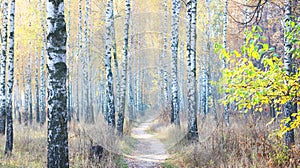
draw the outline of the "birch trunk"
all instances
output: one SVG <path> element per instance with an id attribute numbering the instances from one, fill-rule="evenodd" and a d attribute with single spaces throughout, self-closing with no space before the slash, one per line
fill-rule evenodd
<path id="1" fill-rule="evenodd" d="M 5 134 L 6 116 L 6 80 L 5 82 L 6 76 L 6 71 L 7 47 L 7 36 L 8 18 L 8 1 L 6 0 L 4 0 L 3 9 L 3 26 L 1 31 L 2 35 L 2 53 L 1 58 L 0 77 L 0 134 L 4 135 Z"/>
<path id="2" fill-rule="evenodd" d="M 223 30 L 223 46 L 226 50 L 227 48 L 227 30 L 228 14 L 228 0 L 225 1 L 224 13 Z M 229 126 L 230 122 L 229 121 L 229 114 L 228 112 L 229 108 L 229 104 L 225 104 L 224 109 L 225 121 L 227 126 Z M 226 61 L 224 56 L 223 59 L 223 68 L 225 69 L 227 65 L 226 66 Z M 225 96 L 226 97 L 227 97 L 226 93 Z"/>
<path id="3" fill-rule="evenodd" d="M 48 26 L 47 37 L 47 49 L 48 57 L 47 61 L 48 75 L 48 127 L 47 141 L 48 139 L 47 166 L 48 168 L 52 167 L 69 168 L 68 149 L 68 129 L 67 125 L 68 121 L 67 102 L 67 97 L 66 78 L 67 74 L 66 55 L 66 42 L 67 38 L 66 29 L 66 25 L 64 15 L 64 0 L 58 0 L 54 1 L 50 0 L 47 0 L 47 21 Z"/>
<path id="4" fill-rule="evenodd" d="M 24 107 L 25 105 L 24 110 L 24 115 L 23 113 L 24 117 L 23 116 L 24 120 L 24 125 L 26 126 L 28 125 L 29 117 L 29 98 L 30 88 L 29 84 L 30 78 L 29 80 L 30 76 L 30 72 L 29 72 L 30 70 L 29 65 L 28 65 L 25 76 L 26 76 L 24 81 L 25 91 L 25 96 Z"/>
<path id="5" fill-rule="evenodd" d="M 106 92 L 107 102 L 108 110 L 107 108 L 108 116 L 108 125 L 114 127 L 115 127 L 115 111 L 114 100 L 113 81 L 113 76 L 111 66 L 111 61 L 112 55 L 111 51 L 112 47 L 111 36 L 111 31 L 113 15 L 113 0 L 109 0 L 107 4 L 106 17 L 106 56 L 105 60 L 106 78 Z"/>
<path id="6" fill-rule="evenodd" d="M 288 33 L 292 32 L 291 31 L 291 28 L 290 23 L 292 20 L 291 0 L 286 0 L 284 1 L 285 5 L 284 30 L 284 59 L 283 57 L 284 67 L 285 71 L 288 76 L 292 73 L 292 55 L 291 51 L 293 46 L 292 47 L 292 43 L 288 40 Z M 293 120 L 292 114 L 293 112 L 294 114 L 292 101 L 288 101 L 284 106 L 284 114 L 285 118 L 289 118 L 292 120 L 284 124 L 286 127 L 290 128 L 290 125 Z M 291 148 L 291 146 L 295 144 L 294 133 L 294 129 L 291 130 L 285 133 L 285 142 L 288 147 Z"/>
<path id="7" fill-rule="evenodd" d="M 33 103 L 32 105 L 33 100 L 32 85 L 31 73 L 30 72 L 29 85 L 29 121 L 30 125 L 32 125 L 33 119 Z"/>
<path id="8" fill-rule="evenodd" d="M 185 78 L 184 72 L 185 68 L 184 61 L 184 45 L 183 41 L 181 45 L 180 60 L 180 72 L 179 70 L 180 78 L 180 107 L 179 105 L 180 109 L 181 112 L 185 112 L 185 98 L 184 100 L 185 95 L 185 91 L 184 86 L 185 88 L 185 83 L 184 76 Z"/>
<path id="9" fill-rule="evenodd" d="M 167 39 L 168 27 L 168 9 L 167 0 L 164 0 L 164 21 L 163 26 L 164 24 L 163 34 L 164 32 L 163 39 L 163 53 L 162 57 L 163 67 L 162 66 L 163 72 L 163 85 L 164 103 L 164 110 L 170 110 L 169 108 L 170 106 L 168 90 L 168 76 L 166 67 L 167 61 L 166 62 L 168 43 Z M 173 115 L 171 115 L 171 121 L 174 120 Z"/>
<path id="10" fill-rule="evenodd" d="M 5 154 L 9 154 L 12 152 L 13 146 L 13 124 L 12 113 L 13 115 L 12 108 L 12 96 L 14 80 L 14 27 L 15 7 L 15 0 L 12 0 L 11 2 L 10 13 L 10 26 L 9 41 L 9 45 L 8 64 L 8 80 L 7 87 L 8 91 L 7 96 L 7 109 L 6 113 L 7 119 L 6 141 L 5 152 Z"/>
<path id="11" fill-rule="evenodd" d="M 188 75 L 187 79 L 188 99 L 187 107 L 188 105 L 188 139 L 198 139 L 197 117 L 196 106 L 196 23 L 197 1 L 195 0 L 188 0 L 187 3 L 187 55 Z"/>
<path id="12" fill-rule="evenodd" d="M 128 79 L 129 77 L 128 88 L 129 86 L 128 90 L 129 94 L 128 92 L 129 102 L 128 104 L 129 108 L 128 106 L 129 116 L 129 123 L 133 123 L 131 122 L 135 120 L 135 118 L 134 99 L 133 89 L 132 84 L 133 86 L 132 81 L 132 76 L 130 70 L 129 72 Z"/>
<path id="13" fill-rule="evenodd" d="M 140 113 L 142 109 L 142 98 L 141 91 L 142 93 L 141 88 L 141 70 L 140 72 L 141 66 L 141 60 L 140 55 L 136 54 L 138 55 L 137 62 L 138 70 L 136 80 L 136 111 L 137 109 L 136 113 Z M 137 49 L 140 50 L 140 33 L 138 33 L 137 41 L 138 45 L 137 43 Z"/>
<path id="14" fill-rule="evenodd" d="M 43 125 L 46 121 L 46 86 L 45 71 L 46 73 L 45 64 L 45 53 L 46 39 L 45 35 L 46 31 L 45 24 L 45 19 L 43 14 L 42 13 L 41 19 L 42 35 L 42 44 L 40 60 L 40 100 L 39 104 L 40 106 L 40 123 Z M 42 4 L 42 0 L 39 0 L 40 10 L 44 12 L 45 9 L 44 4 L 43 2 Z"/>
<path id="15" fill-rule="evenodd" d="M 36 111 L 36 122 L 39 123 L 40 123 L 40 111 L 39 106 L 40 108 L 39 101 L 40 103 L 39 96 L 39 74 L 38 76 L 39 72 L 38 70 L 39 68 L 39 62 L 38 60 L 40 59 L 36 58 L 34 59 L 36 59 L 35 64 L 35 83 L 36 95 L 35 99 L 36 97 L 35 113 Z"/>
<path id="16" fill-rule="evenodd" d="M 118 132 L 122 134 L 123 133 L 123 129 L 125 113 L 126 92 L 127 82 L 127 75 L 128 57 L 128 41 L 130 18 L 130 0 L 126 0 L 126 14 L 125 18 L 124 37 L 123 55 L 122 62 L 122 73 L 121 88 L 120 99 L 119 106 L 120 104 L 119 110 L 117 128 Z"/>
<path id="17" fill-rule="evenodd" d="M 115 77 L 116 89 L 117 91 L 115 95 L 115 104 L 116 104 L 115 108 L 116 112 L 120 113 L 119 112 L 120 101 L 120 97 L 121 91 L 120 82 L 119 67 L 117 55 L 116 37 L 115 29 L 114 12 L 114 8 L 112 5 L 112 17 L 111 22 L 112 20 L 111 32 L 113 56 L 115 72 Z M 113 6 L 113 3 L 112 4 Z"/>
<path id="18" fill-rule="evenodd" d="M 79 0 L 78 4 L 78 8 L 79 18 L 78 17 L 79 22 L 78 37 L 78 49 L 77 53 L 76 68 L 76 99 L 77 103 L 76 101 L 77 108 L 76 111 L 76 119 L 78 123 L 80 121 L 81 107 L 79 99 L 79 90 L 80 92 L 79 85 L 79 61 L 81 56 L 82 48 L 82 16 L 82 0 Z"/>
<path id="19" fill-rule="evenodd" d="M 178 90 L 178 78 L 177 65 L 178 49 L 179 33 L 178 28 L 179 30 L 179 25 L 180 5 L 180 1 L 178 0 L 173 0 L 172 3 L 172 37 L 171 41 L 172 59 L 172 108 L 171 112 L 172 110 L 173 120 L 172 122 L 176 124 L 174 125 L 180 125 L 179 113 L 179 109 Z"/>
<path id="20" fill-rule="evenodd" d="M 89 0 L 85 0 L 86 4 L 85 3 L 86 8 L 84 24 L 85 29 L 84 30 L 85 37 L 84 41 L 85 47 L 85 53 L 83 57 L 82 58 L 83 73 L 84 81 L 84 87 L 83 94 L 84 92 L 83 101 L 85 105 L 84 112 L 85 119 L 85 123 L 92 123 L 94 122 L 92 118 L 92 111 L 90 108 L 90 104 L 89 89 L 90 91 L 89 82 L 89 60 L 90 54 L 89 50 L 90 48 L 89 29 L 89 18 L 90 4 Z"/>

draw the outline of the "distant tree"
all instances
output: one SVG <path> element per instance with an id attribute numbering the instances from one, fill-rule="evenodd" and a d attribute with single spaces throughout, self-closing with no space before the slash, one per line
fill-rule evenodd
<path id="1" fill-rule="evenodd" d="M 223 46 L 226 50 L 227 48 L 227 30 L 228 14 L 228 0 L 225 0 L 224 14 L 223 27 Z M 224 109 L 225 120 L 227 127 L 229 124 L 229 114 L 228 112 L 229 108 L 229 104 L 225 104 Z M 225 69 L 227 67 L 226 62 L 224 57 L 223 59 L 223 68 Z M 225 96 L 226 98 L 226 94 L 225 92 Z"/>
<path id="2" fill-rule="evenodd" d="M 79 79 L 80 75 L 79 70 L 79 62 L 82 52 L 82 47 L 83 49 L 82 42 L 82 35 L 83 27 L 82 29 L 83 24 L 82 19 L 82 0 L 79 0 L 78 5 L 78 19 L 79 23 L 78 28 L 78 43 L 77 60 L 77 65 L 76 70 L 77 68 L 76 79 L 76 103 L 77 107 L 76 112 L 76 119 L 79 123 L 80 119 L 80 106 L 81 106 L 79 102 L 80 102 L 79 99 Z"/>
<path id="3" fill-rule="evenodd" d="M 12 152 L 13 146 L 13 121 L 12 116 L 13 112 L 12 105 L 12 99 L 14 80 L 14 28 L 15 8 L 15 0 L 13 0 L 11 1 L 10 12 L 10 22 L 9 41 L 9 45 L 8 64 L 8 69 L 7 94 L 7 109 L 6 107 L 7 124 L 6 139 L 5 154 L 9 154 Z"/>
<path id="4" fill-rule="evenodd" d="M 126 0 L 126 14 L 125 18 L 124 37 L 123 53 L 122 64 L 122 71 L 121 88 L 120 99 L 119 106 L 120 104 L 118 115 L 119 119 L 118 117 L 117 128 L 118 132 L 122 134 L 123 132 L 124 121 L 125 115 L 125 107 L 126 97 L 127 79 L 127 75 L 128 57 L 128 41 L 130 19 L 130 0 Z"/>
<path id="5" fill-rule="evenodd" d="M 113 81 L 113 76 L 111 67 L 112 49 L 112 34 L 111 30 L 113 22 L 113 0 L 109 0 L 107 4 L 106 17 L 106 48 L 105 59 L 106 79 L 106 95 L 108 118 L 108 125 L 114 127 L 115 127 L 115 111 L 114 100 Z"/>
<path id="6" fill-rule="evenodd" d="M 285 6 L 284 21 L 284 53 L 283 62 L 285 71 L 287 76 L 289 76 L 293 73 L 292 70 L 292 53 L 293 45 L 289 39 L 288 41 L 288 37 L 292 29 L 291 30 L 292 14 L 292 1 L 290 0 L 285 0 L 284 2 Z M 290 120 L 285 124 L 288 128 L 292 127 L 290 125 L 293 120 L 294 117 L 291 115 L 294 113 L 293 108 L 293 104 L 292 99 L 284 104 L 284 108 L 283 109 L 285 118 L 290 118 Z M 285 134 L 285 139 L 286 145 L 290 148 L 293 144 L 294 146 L 295 140 L 294 129 L 290 129 L 292 130 L 288 130 Z"/>
<path id="7" fill-rule="evenodd" d="M 47 18 L 48 22 L 47 45 L 48 60 L 47 58 L 48 78 L 48 126 L 47 163 L 47 167 L 50 168 L 54 167 L 67 168 L 69 167 L 68 148 L 68 129 L 67 125 L 68 121 L 67 102 L 67 96 L 66 79 L 67 75 L 66 54 L 66 42 L 67 38 L 66 29 L 66 25 L 64 15 L 64 0 L 47 0 Z"/>
<path id="8" fill-rule="evenodd" d="M 180 100 L 179 98 L 180 102 L 180 106 L 179 104 L 180 110 L 181 112 L 185 112 L 185 80 L 184 76 L 185 77 L 184 73 L 185 69 L 184 58 L 184 42 L 182 42 L 181 44 L 180 51 L 181 49 L 180 54 L 180 58 L 179 65 L 180 63 L 179 76 L 180 76 L 179 79 L 180 79 L 179 82 L 180 88 L 179 86 Z"/>
<path id="9" fill-rule="evenodd" d="M 178 54 L 179 33 L 178 28 L 179 30 L 179 25 L 180 5 L 180 1 L 178 0 L 173 0 L 172 3 L 172 36 L 171 41 L 172 61 L 172 98 L 171 123 L 175 123 L 176 125 L 180 125 L 179 112 L 180 106 L 179 108 L 178 85 L 178 74 L 177 70 Z"/>
<path id="10" fill-rule="evenodd" d="M 33 89 L 32 84 L 32 79 L 31 66 L 29 66 L 29 77 L 28 75 L 29 83 L 28 82 L 29 90 L 29 99 L 28 101 L 29 105 L 28 103 L 29 107 L 29 121 L 30 125 L 32 124 L 33 120 L 33 102 L 32 104 L 33 100 L 33 96 L 32 87 Z M 29 63 L 31 64 L 31 59 L 29 59 Z"/>
<path id="11" fill-rule="evenodd" d="M 134 106 L 134 97 L 133 88 L 132 84 L 133 86 L 132 74 L 129 68 L 128 72 L 129 70 L 128 77 L 129 77 L 128 82 L 129 80 L 128 85 L 128 93 L 129 91 L 128 96 L 129 101 L 128 105 L 129 117 L 129 123 L 132 123 L 133 120 L 136 119 L 135 111 Z"/>
<path id="12" fill-rule="evenodd" d="M 15 88 L 14 97 L 14 102 L 15 104 L 14 109 L 16 113 L 16 117 L 15 117 L 18 121 L 19 124 L 23 123 L 22 122 L 22 117 L 20 108 L 21 102 L 21 98 L 19 97 L 20 93 L 19 87 L 20 87 L 19 81 L 17 79 L 16 83 L 16 87 L 13 88 Z"/>
<path id="13" fill-rule="evenodd" d="M 46 70 L 45 65 L 45 55 L 46 39 L 45 20 L 46 20 L 44 15 L 45 11 L 44 8 L 45 10 L 44 2 L 43 4 L 42 0 L 39 0 L 39 7 L 42 12 L 40 21 L 42 29 L 42 35 L 41 33 L 42 39 L 42 44 L 40 56 L 40 96 L 39 100 L 40 118 L 40 123 L 43 125 L 46 121 L 46 83 L 45 74 Z"/>
<path id="14" fill-rule="evenodd" d="M 25 86 L 25 102 L 24 119 L 24 124 L 27 125 L 28 125 L 28 121 L 31 126 L 33 118 L 32 103 L 32 87 L 31 70 L 31 57 L 29 54 L 28 59 L 29 59 L 26 71 L 26 83 L 24 84 Z M 28 44 L 31 45 L 31 42 Z"/>
<path id="15" fill-rule="evenodd" d="M 119 71 L 119 66 L 117 54 L 116 36 L 115 27 L 115 21 L 114 6 L 112 9 L 112 14 L 111 23 L 112 21 L 111 28 L 111 33 L 112 51 L 113 54 L 112 54 L 114 62 L 114 75 L 115 75 L 114 79 L 114 83 L 116 83 L 116 87 L 115 100 L 115 109 L 118 114 L 119 114 L 120 99 L 121 89 L 120 83 L 121 81 Z"/>
<path id="16" fill-rule="evenodd" d="M 2 46 L 1 62 L 0 73 L 0 134 L 4 135 L 5 133 L 6 115 L 6 88 L 5 90 L 6 84 L 5 80 L 6 78 L 6 71 L 7 47 L 7 39 L 8 15 L 8 1 L 6 0 L 4 0 L 4 2 L 2 10 L 3 14 L 3 26 L 1 31 L 2 39 L 1 38 Z"/>
<path id="17" fill-rule="evenodd" d="M 91 96 L 90 98 L 89 93 L 91 88 L 89 88 L 89 76 L 92 74 L 89 74 L 89 65 L 90 61 L 89 58 L 91 57 L 90 48 L 90 38 L 89 25 L 90 5 L 90 1 L 88 0 L 86 0 L 85 7 L 86 7 L 84 23 L 84 40 L 85 48 L 84 46 L 85 52 L 84 50 L 84 55 L 81 56 L 82 61 L 84 84 L 84 88 L 83 92 L 84 92 L 83 98 L 84 106 L 84 112 L 85 120 L 83 120 L 87 123 L 93 123 L 94 121 L 94 115 L 91 106 L 92 102 L 90 102 Z"/>
<path id="18" fill-rule="evenodd" d="M 163 110 L 169 110 L 170 104 L 169 100 L 168 87 L 168 80 L 167 61 L 167 55 L 168 41 L 167 37 L 168 29 L 168 5 L 167 0 L 164 0 L 163 4 L 164 8 L 164 14 L 163 19 L 164 17 L 163 24 L 163 52 L 161 58 L 162 59 L 161 62 L 162 63 L 161 68 L 162 83 L 163 101 Z M 175 116 L 171 116 L 171 118 L 173 117 Z M 173 120 L 172 118 L 171 120 Z"/>
<path id="19" fill-rule="evenodd" d="M 241 48 L 241 54 L 238 50 L 228 51 L 224 48 L 222 48 L 222 55 L 226 58 L 226 62 L 230 62 L 230 67 L 227 67 L 223 72 L 223 79 L 220 81 L 224 82 L 227 87 L 223 90 L 227 95 L 224 104 L 238 102 L 237 105 L 238 110 L 242 110 L 248 112 L 250 109 L 259 112 L 263 112 L 263 107 L 272 103 L 279 104 L 278 108 L 282 110 L 285 118 L 281 121 L 280 128 L 281 128 L 277 135 L 282 137 L 284 134 L 286 146 L 290 148 L 294 145 L 295 141 L 294 129 L 300 126 L 300 120 L 299 113 L 295 107 L 298 103 L 297 101 L 299 86 L 299 71 L 293 71 L 299 67 L 299 65 L 293 62 L 299 54 L 299 50 L 295 49 L 295 46 L 299 46 L 300 42 L 294 39 L 299 38 L 300 32 L 300 25 L 295 23 L 292 16 L 291 0 L 285 0 L 284 21 L 284 54 L 283 59 L 280 58 L 274 48 L 270 47 L 268 43 L 264 43 L 260 36 L 264 29 L 254 25 L 251 31 L 246 31 L 246 42 Z M 264 56 L 262 62 L 262 67 L 258 67 L 255 63 L 261 59 L 261 56 Z M 268 125 L 274 121 L 274 118 Z"/>
<path id="20" fill-rule="evenodd" d="M 24 125 L 27 126 L 29 121 L 29 102 L 30 96 L 29 98 L 30 89 L 30 85 L 29 87 L 30 81 L 30 77 L 31 79 L 30 72 L 30 64 L 28 60 L 27 70 L 26 68 L 25 73 L 24 81 L 23 85 L 25 89 L 24 98 L 25 99 L 24 102 L 24 114 L 23 112 Z"/>
<path id="21" fill-rule="evenodd" d="M 135 60 L 136 62 L 138 71 L 135 78 L 136 80 L 135 88 L 136 92 L 135 91 L 136 95 L 136 113 L 141 112 L 142 108 L 142 97 L 141 74 L 141 58 L 138 54 L 138 56 L 136 56 L 136 60 Z M 136 46 L 138 51 L 139 52 L 141 45 L 140 39 L 141 35 L 138 31 L 137 36 L 137 42 Z"/>
<path id="22" fill-rule="evenodd" d="M 196 15 L 197 7 L 197 1 L 195 0 L 188 0 L 187 3 L 187 64 L 188 68 L 187 79 L 187 87 L 188 93 L 187 97 L 188 101 L 187 105 L 188 115 L 188 139 L 198 139 L 197 117 L 196 106 L 196 24 L 197 19 Z"/>
<path id="23" fill-rule="evenodd" d="M 39 55 L 36 59 L 35 57 L 35 83 L 36 95 L 35 99 L 36 98 L 35 112 L 36 116 L 35 115 L 36 119 L 36 122 L 39 123 L 40 123 L 40 108 L 39 110 L 40 105 L 39 102 L 40 104 L 39 95 L 40 97 L 39 88 L 39 60 L 38 62 Z"/>

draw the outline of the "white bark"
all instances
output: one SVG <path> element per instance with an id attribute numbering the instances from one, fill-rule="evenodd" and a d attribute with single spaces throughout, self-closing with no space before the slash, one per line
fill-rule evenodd
<path id="1" fill-rule="evenodd" d="M 183 41 L 181 45 L 180 62 L 180 68 L 179 72 L 180 76 L 180 106 L 181 112 L 185 112 L 185 88 L 184 90 L 185 86 L 185 82 L 184 77 L 185 77 L 184 72 L 185 68 L 184 61 L 184 44 Z"/>
<path id="2" fill-rule="evenodd" d="M 112 21 L 113 17 L 113 0 L 109 0 L 107 4 L 106 17 L 106 55 L 105 59 L 106 79 L 106 92 L 107 104 L 108 110 L 107 108 L 108 114 L 108 125 L 114 127 L 115 125 L 115 111 L 114 100 L 113 81 L 113 76 L 111 66 L 111 61 L 112 55 L 111 51 L 112 47 L 111 34 Z"/>
<path id="3" fill-rule="evenodd" d="M 178 90 L 178 79 L 177 64 L 178 50 L 179 34 L 179 30 L 178 32 L 179 26 L 180 4 L 180 1 L 178 0 L 173 0 L 172 3 L 172 37 L 171 41 L 172 59 L 172 107 L 172 112 L 171 123 L 173 123 L 173 121 L 176 125 L 180 125 L 179 113 L 179 109 Z"/>
<path id="4" fill-rule="evenodd" d="M 10 13 L 10 26 L 9 41 L 9 45 L 8 64 L 8 70 L 7 93 L 7 112 L 6 110 L 7 122 L 6 140 L 5 153 L 7 154 L 11 153 L 13 148 L 13 129 L 12 108 L 12 96 L 14 81 L 14 28 L 15 8 L 15 0 L 12 0 L 11 2 Z"/>
<path id="5" fill-rule="evenodd" d="M 67 74 L 66 55 L 66 42 L 67 38 L 66 29 L 66 25 L 64 15 L 64 0 L 58 0 L 54 1 L 50 0 L 47 0 L 47 23 L 48 27 L 47 32 L 47 52 L 48 83 L 47 85 L 48 89 L 48 127 L 47 138 L 48 142 L 47 147 L 47 167 L 50 168 L 54 167 L 67 168 L 69 167 L 68 151 L 68 129 L 67 125 L 68 121 L 67 102 L 67 97 L 66 78 Z"/>
<path id="6" fill-rule="evenodd" d="M 164 104 L 164 110 L 169 110 L 170 104 L 169 100 L 168 87 L 168 73 L 166 67 L 167 69 L 166 63 L 167 65 L 167 60 L 166 62 L 167 57 L 168 39 L 167 41 L 168 25 L 168 9 L 167 0 L 164 0 L 164 21 L 163 26 L 164 24 L 163 35 L 163 53 L 162 58 L 163 66 L 162 64 L 163 78 L 163 86 Z"/>
<path id="7" fill-rule="evenodd" d="M 227 30 L 228 14 L 228 0 L 225 1 L 224 13 L 223 30 L 223 46 L 227 51 Z M 226 125 L 229 126 L 229 115 L 228 111 L 229 107 L 229 104 L 226 104 L 224 107 L 224 112 Z M 223 58 L 223 67 L 225 70 L 226 66 L 226 61 L 224 56 Z M 225 99 L 227 97 L 226 93 L 225 95 Z"/>
<path id="8" fill-rule="evenodd" d="M 291 32 L 291 28 L 290 23 L 292 20 L 291 0 L 286 0 L 284 1 L 285 5 L 285 9 L 284 26 L 284 56 L 283 60 L 284 66 L 285 71 L 288 76 L 292 73 L 292 54 L 291 52 L 293 45 L 289 40 L 287 36 Z M 294 134 L 294 129 L 291 130 L 285 133 L 285 141 L 286 145 L 290 148 L 295 143 Z M 291 100 L 284 105 L 284 116 L 287 118 L 291 118 L 291 120 L 293 120 L 292 113 L 294 113 L 293 109 L 293 105 Z M 289 128 L 291 123 L 291 121 L 286 123 L 285 122 L 285 126 Z"/>
<path id="9" fill-rule="evenodd" d="M 197 18 L 196 20 L 197 1 L 195 0 L 188 0 L 187 3 L 187 57 L 188 73 L 187 82 L 188 96 L 187 94 L 188 102 L 187 104 L 188 108 L 188 138 L 191 139 L 198 138 L 197 118 L 196 105 L 196 92 L 197 88 L 196 81 L 196 24 Z"/>
<path id="10" fill-rule="evenodd" d="M 43 10 L 41 17 L 42 36 L 42 44 L 40 60 L 40 100 L 39 104 L 40 106 L 40 120 L 41 124 L 44 124 L 46 121 L 46 83 L 45 74 L 46 70 L 45 65 L 45 53 L 46 39 L 45 35 L 46 31 L 45 24 L 45 18 L 43 14 L 44 10 L 45 12 L 45 7 L 43 2 L 41 1 L 43 0 L 39 0 L 39 7 L 42 12 Z"/>
<path id="11" fill-rule="evenodd" d="M 1 31 L 2 39 L 1 38 L 2 46 L 1 65 L 0 70 L 0 134 L 5 134 L 6 115 L 6 88 L 5 90 L 6 84 L 5 80 L 6 78 L 6 71 L 7 47 L 7 39 L 8 15 L 8 1 L 6 0 L 4 0 L 3 9 L 3 26 Z"/>
<path id="12" fill-rule="evenodd" d="M 122 75 L 121 88 L 120 99 L 119 106 L 120 104 L 118 118 L 119 116 L 118 123 L 118 129 L 119 133 L 123 133 L 123 129 L 125 113 L 126 90 L 127 84 L 127 75 L 128 57 L 128 41 L 130 18 L 130 0 L 126 0 L 126 14 L 125 18 L 124 37 L 123 55 L 122 60 Z"/>
<path id="13" fill-rule="evenodd" d="M 78 31 L 78 40 L 77 38 L 78 46 L 77 56 L 76 65 L 76 99 L 76 106 L 77 104 L 76 113 L 76 119 L 78 123 L 80 120 L 81 108 L 82 104 L 80 104 L 79 97 L 79 91 L 80 93 L 79 84 L 79 75 L 80 77 L 79 68 L 80 70 L 79 65 L 80 57 L 82 57 L 82 47 L 83 49 L 82 42 L 82 24 L 83 26 L 82 19 L 82 0 L 79 0 L 78 5 L 78 14 L 79 12 L 78 18 L 79 22 Z"/>
<path id="14" fill-rule="evenodd" d="M 90 104 L 89 89 L 90 91 L 89 82 L 89 65 L 90 51 L 90 47 L 89 28 L 89 18 L 90 4 L 89 0 L 84 1 L 86 2 L 85 7 L 86 7 L 84 25 L 84 37 L 85 51 L 83 55 L 81 56 L 82 62 L 83 77 L 84 83 L 84 88 L 83 92 L 84 94 L 82 102 L 84 102 L 85 107 L 84 108 L 85 123 L 93 123 L 94 121 L 93 117 L 92 110 L 90 110 Z"/>

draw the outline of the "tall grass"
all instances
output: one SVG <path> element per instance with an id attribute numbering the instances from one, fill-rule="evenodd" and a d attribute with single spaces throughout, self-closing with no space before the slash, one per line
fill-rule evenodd
<path id="1" fill-rule="evenodd" d="M 186 115 L 181 115 L 183 123 L 181 123 L 181 128 L 168 124 L 161 124 L 161 122 L 156 122 L 150 127 L 150 131 L 157 135 L 168 148 L 171 155 L 171 158 L 166 161 L 168 165 L 172 165 L 176 167 L 227 167 L 297 167 L 300 163 L 300 145 L 298 144 L 291 149 L 288 150 L 284 145 L 283 140 L 275 136 L 272 136 L 274 131 L 279 126 L 276 124 L 266 126 L 266 123 L 271 119 L 267 117 L 259 114 L 254 117 L 249 116 L 246 122 L 243 115 L 232 116 L 231 120 L 232 124 L 228 127 L 223 123 L 223 119 L 219 119 L 218 124 L 214 120 L 212 116 L 203 117 L 202 115 L 198 115 L 199 137 L 199 141 L 195 142 L 189 142 L 184 138 L 187 131 Z M 296 140 L 300 138 L 296 131 Z"/>
<path id="2" fill-rule="evenodd" d="M 120 146 L 123 140 L 123 138 L 118 137 L 105 123 L 102 116 L 98 116 L 96 124 L 88 124 L 78 123 L 72 120 L 69 124 L 69 151 L 70 167 L 86 168 L 101 167 L 126 167 L 126 164 L 122 156 L 122 152 Z M 4 152 L 0 152 L 0 167 L 38 167 L 47 167 L 46 163 L 47 161 L 47 127 L 37 125 L 27 126 L 16 124 L 14 126 L 14 147 L 11 157 L 4 156 Z M 93 145 L 99 145 L 104 147 L 104 155 L 100 161 L 93 159 L 94 160 L 89 159 L 89 149 Z M 5 140 L 5 136 L 0 136 L 0 145 L 4 150 Z"/>

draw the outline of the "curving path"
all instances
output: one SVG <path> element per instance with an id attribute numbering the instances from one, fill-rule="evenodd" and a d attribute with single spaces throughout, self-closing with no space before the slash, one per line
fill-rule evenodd
<path id="1" fill-rule="evenodd" d="M 126 156 L 126 161 L 129 167 L 130 168 L 157 168 L 161 167 L 160 164 L 164 162 L 164 160 L 168 158 L 168 154 L 166 149 L 163 143 L 152 135 L 146 132 L 150 125 L 152 120 L 149 120 L 144 122 L 137 127 L 133 129 L 132 130 L 131 136 L 132 136 L 138 140 L 138 143 L 131 156 Z"/>

